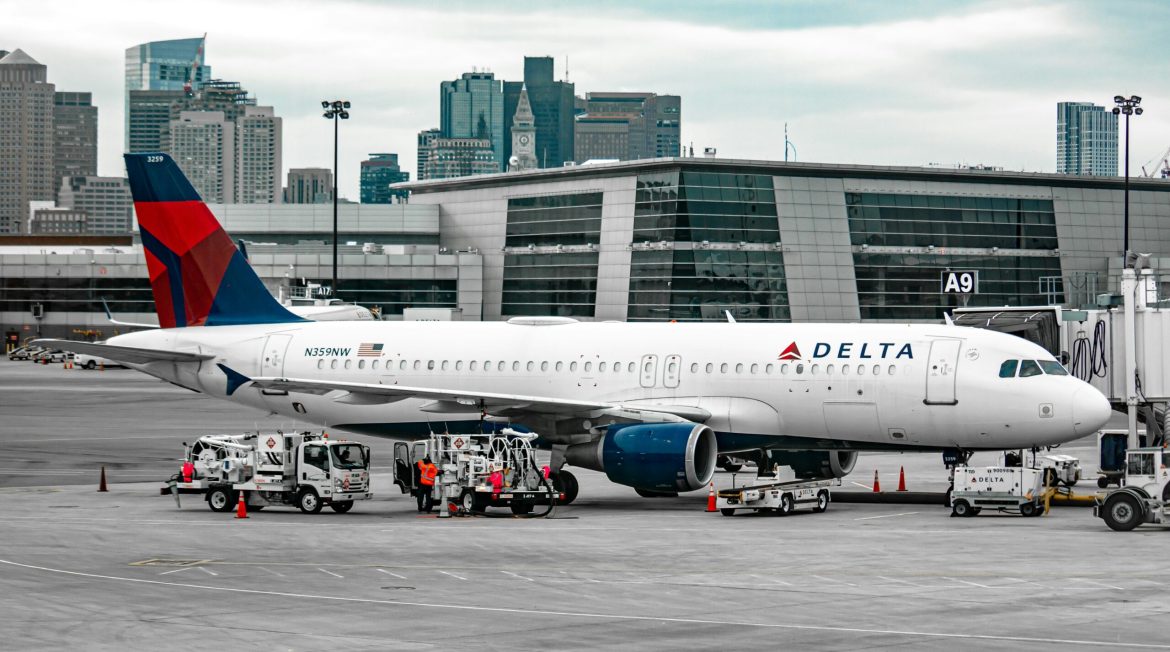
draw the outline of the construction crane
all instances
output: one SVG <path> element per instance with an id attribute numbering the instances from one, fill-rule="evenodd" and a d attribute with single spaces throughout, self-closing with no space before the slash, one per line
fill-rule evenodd
<path id="1" fill-rule="evenodd" d="M 1148 178 L 1153 178 L 1157 176 L 1161 178 L 1170 178 L 1170 146 L 1160 156 L 1153 159 L 1142 166 L 1142 176 Z M 1150 166 L 1148 170 L 1146 166 Z"/>
<path id="2" fill-rule="evenodd" d="M 192 97 L 194 94 L 193 87 L 197 71 L 202 65 L 205 44 L 207 33 L 204 33 L 196 50 L 195 56 L 189 69 L 187 78 L 184 84 L 184 91 L 187 97 Z"/>

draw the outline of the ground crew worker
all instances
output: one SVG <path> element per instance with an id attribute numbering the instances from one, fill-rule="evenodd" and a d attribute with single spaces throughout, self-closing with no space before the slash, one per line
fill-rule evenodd
<path id="1" fill-rule="evenodd" d="M 419 474 L 419 484 L 417 496 L 418 512 L 431 512 L 434 504 L 433 495 L 434 484 L 437 473 L 437 467 L 432 463 L 431 459 L 428 455 L 417 463 Z"/>

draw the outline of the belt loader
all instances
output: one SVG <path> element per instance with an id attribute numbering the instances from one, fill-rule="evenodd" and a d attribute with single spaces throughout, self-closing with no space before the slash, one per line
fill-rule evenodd
<path id="1" fill-rule="evenodd" d="M 258 510 L 270 505 L 295 505 L 304 513 L 319 513 L 325 504 L 338 513 L 348 512 L 356 500 L 370 500 L 370 448 L 355 442 L 329 439 L 325 434 L 308 432 L 276 434 L 209 435 L 201 437 L 186 450 L 183 472 L 174 480 L 178 493 L 203 493 L 212 511 L 225 512 L 233 509 L 242 493 L 249 509 Z"/>

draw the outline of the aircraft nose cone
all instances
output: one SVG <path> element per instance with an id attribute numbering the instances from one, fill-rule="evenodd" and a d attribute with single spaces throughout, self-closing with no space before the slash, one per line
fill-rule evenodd
<path id="1" fill-rule="evenodd" d="M 1088 435 L 1096 432 L 1107 423 L 1111 416 L 1111 406 L 1103 394 L 1091 387 L 1084 387 L 1074 392 L 1072 410 L 1074 432 L 1079 435 Z"/>

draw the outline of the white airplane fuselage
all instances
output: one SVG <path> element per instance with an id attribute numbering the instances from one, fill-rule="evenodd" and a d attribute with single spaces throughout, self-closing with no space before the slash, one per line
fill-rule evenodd
<path id="1" fill-rule="evenodd" d="M 984 330 L 941 325 L 867 324 L 637 323 L 568 323 L 551 325 L 463 322 L 307 322 L 287 324 L 178 328 L 132 333 L 110 339 L 108 344 L 214 355 L 200 364 L 156 362 L 134 367 L 185 387 L 304 422 L 366 434 L 408 439 L 476 426 L 482 415 L 474 403 L 459 411 L 440 401 L 413 398 L 373 404 L 344 401 L 344 391 L 321 394 L 266 392 L 246 386 L 228 396 L 227 378 L 219 363 L 249 377 L 276 377 L 501 393 L 571 399 L 697 407 L 710 414 L 706 422 L 718 435 L 720 453 L 766 447 L 805 449 L 1014 449 L 1057 444 L 1090 434 L 1109 418 L 1109 404 L 1099 392 L 1073 376 L 1044 374 L 1027 377 L 1000 377 L 1001 364 L 1007 360 L 1053 360 L 1042 348 L 1017 337 Z M 556 422 L 557 432 L 536 431 L 561 437 L 590 432 L 587 416 Z"/>

